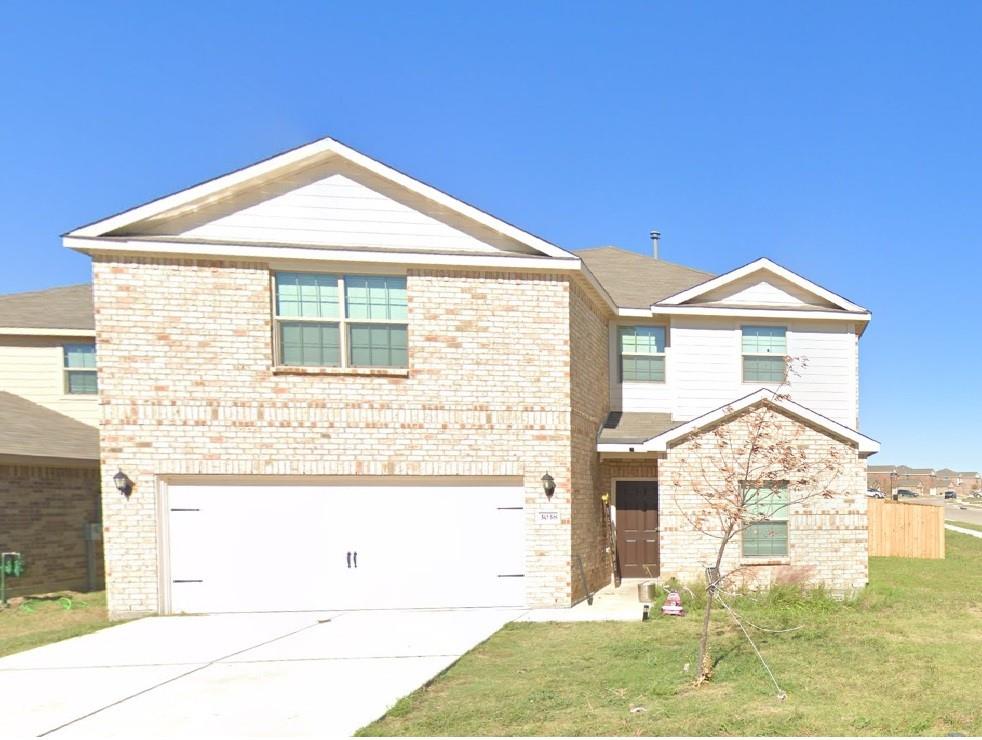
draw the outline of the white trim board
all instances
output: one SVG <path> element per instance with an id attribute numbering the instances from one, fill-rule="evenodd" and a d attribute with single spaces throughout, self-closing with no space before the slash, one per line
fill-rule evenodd
<path id="1" fill-rule="evenodd" d="M 709 412 L 641 443 L 610 443 L 597 445 L 597 451 L 603 453 L 626 452 L 666 452 L 671 445 L 698 430 L 761 403 L 766 404 L 812 424 L 826 431 L 831 435 L 844 439 L 856 445 L 860 456 L 864 458 L 876 453 L 880 448 L 879 442 L 777 394 L 771 390 L 762 388 L 732 403 Z"/>

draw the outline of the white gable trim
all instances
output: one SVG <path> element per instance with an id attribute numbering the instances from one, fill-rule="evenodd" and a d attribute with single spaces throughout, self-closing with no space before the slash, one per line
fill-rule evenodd
<path id="1" fill-rule="evenodd" d="M 228 189 L 241 186 L 253 180 L 260 181 L 288 168 L 301 166 L 309 162 L 332 155 L 344 159 L 405 189 L 531 248 L 547 256 L 566 259 L 578 259 L 573 254 L 537 237 L 352 149 L 331 138 L 324 138 L 252 165 L 71 231 L 64 237 L 100 237 L 124 227 L 206 198 L 215 198 Z"/>
<path id="2" fill-rule="evenodd" d="M 95 329 L 63 329 L 47 327 L 41 328 L 19 327 L 0 327 L 0 335 L 46 336 L 59 337 L 95 337 Z"/>
<path id="3" fill-rule="evenodd" d="M 767 389 L 762 388 L 732 403 L 714 410 L 641 443 L 627 444 L 597 444 L 597 452 L 666 452 L 671 444 L 700 429 L 761 403 L 764 403 L 810 423 L 826 431 L 831 435 L 850 441 L 856 445 L 860 456 L 865 458 L 879 451 L 880 443 L 852 429 L 830 419 Z"/>
<path id="4" fill-rule="evenodd" d="M 659 306 L 679 305 L 740 279 L 759 270 L 765 270 L 833 304 L 846 311 L 857 312 L 866 312 L 864 308 L 840 296 L 775 263 L 767 258 L 759 258 L 753 262 L 662 300 L 652 306 L 653 310 Z"/>
<path id="5" fill-rule="evenodd" d="M 833 309 L 824 310 L 785 308 L 748 308 L 733 306 L 708 307 L 704 306 L 664 306 L 656 303 L 650 310 L 643 313 L 650 316 L 668 315 L 727 316 L 745 318 L 818 319 L 825 320 L 846 320 L 854 322 L 870 322 L 871 314 L 867 311 L 856 312 L 850 311 L 841 311 Z"/>

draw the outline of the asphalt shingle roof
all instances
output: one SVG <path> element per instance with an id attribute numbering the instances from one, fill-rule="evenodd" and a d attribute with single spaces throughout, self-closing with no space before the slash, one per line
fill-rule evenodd
<path id="1" fill-rule="evenodd" d="M 53 458 L 95 462 L 99 460 L 99 434 L 96 428 L 34 403 L 22 397 L 6 392 L 0 392 L 0 455 L 26 456 L 42 458 Z"/>
<path id="2" fill-rule="evenodd" d="M 575 251 L 608 293 L 616 305 L 623 308 L 649 308 L 653 303 L 712 279 L 716 275 L 616 247 L 606 246 Z"/>
<path id="3" fill-rule="evenodd" d="M 606 444 L 622 444 L 641 443 L 675 427 L 680 426 L 683 422 L 673 421 L 669 413 L 643 412 L 617 412 L 609 413 L 600 431 L 598 442 Z"/>
<path id="4" fill-rule="evenodd" d="M 32 328 L 90 330 L 94 329 L 94 314 L 91 284 L 80 284 L 38 291 L 12 294 L 0 296 L 0 328 Z"/>

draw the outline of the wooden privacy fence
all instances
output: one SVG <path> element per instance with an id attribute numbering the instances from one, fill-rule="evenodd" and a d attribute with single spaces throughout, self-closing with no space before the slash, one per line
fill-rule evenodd
<path id="1" fill-rule="evenodd" d="M 868 499 L 869 539 L 869 556 L 888 556 L 933 559 L 944 559 L 945 553 L 944 506 L 910 504 L 878 499 Z"/>

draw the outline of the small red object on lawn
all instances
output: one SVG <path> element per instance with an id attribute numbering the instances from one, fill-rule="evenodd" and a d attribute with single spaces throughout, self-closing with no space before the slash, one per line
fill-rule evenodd
<path id="1" fill-rule="evenodd" d="M 663 615 L 676 616 L 684 616 L 685 612 L 682 606 L 681 599 L 679 593 L 675 591 L 671 591 L 668 595 L 665 603 L 662 607 L 662 611 Z"/>

